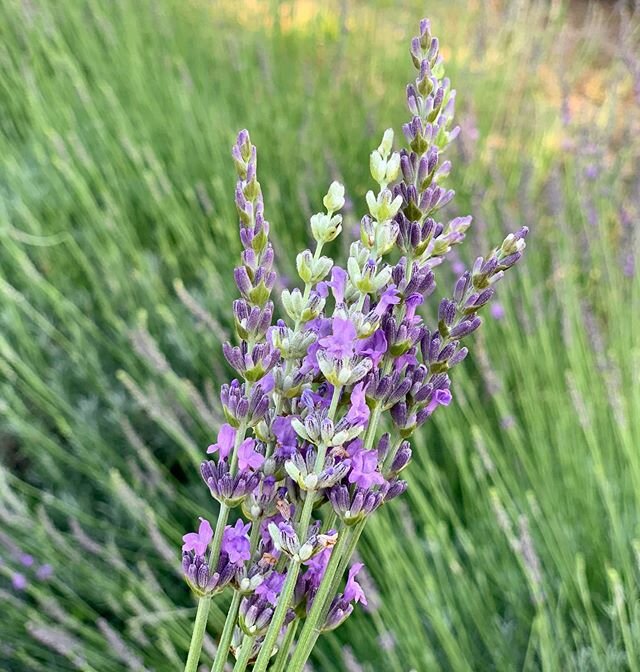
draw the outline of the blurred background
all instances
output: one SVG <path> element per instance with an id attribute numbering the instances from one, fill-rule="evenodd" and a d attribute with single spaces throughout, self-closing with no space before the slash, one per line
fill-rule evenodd
<path id="1" fill-rule="evenodd" d="M 196 609 L 180 574 L 180 538 L 200 514 L 216 511 L 196 468 L 221 419 L 217 388 L 230 376 L 220 349 L 231 328 L 232 270 L 239 251 L 230 147 L 238 129 L 248 127 L 259 150 L 259 169 L 280 272 L 292 276 L 294 254 L 309 242 L 308 222 L 332 178 L 347 184 L 350 223 L 356 227 L 370 183 L 368 157 L 385 128 L 405 122 L 404 86 L 413 73 L 407 46 L 423 15 L 430 16 L 458 97 L 460 136 L 449 156 L 454 165 L 448 184 L 458 192 L 448 214 L 475 215 L 464 252 L 440 273 L 439 291 L 445 294 L 454 275 L 520 225 L 531 227 L 527 259 L 505 282 L 466 363 L 454 372 L 455 403 L 417 436 L 408 494 L 374 516 L 360 553 L 368 568 L 369 607 L 322 641 L 312 660 L 313 670 L 358 672 L 451 670 L 640 671 L 640 292 L 640 7 L 634 2 L 319 0 L 0 0 L 0 605 L 0 669 L 8 671 L 165 671 L 182 669 Z M 208 671 L 226 605 L 215 600 L 202 665 Z"/>

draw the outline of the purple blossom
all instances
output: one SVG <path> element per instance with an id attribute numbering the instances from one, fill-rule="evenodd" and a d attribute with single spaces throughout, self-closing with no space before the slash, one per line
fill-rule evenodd
<path id="1" fill-rule="evenodd" d="M 255 441 L 250 438 L 246 438 L 241 444 L 238 449 L 238 467 L 241 472 L 249 469 L 256 470 L 260 468 L 264 462 L 264 456 L 255 450 Z"/>
<path id="2" fill-rule="evenodd" d="M 220 428 L 216 443 L 209 446 L 207 450 L 207 454 L 218 452 L 221 459 L 226 459 L 233 449 L 236 436 L 236 430 L 230 425 L 225 423 Z"/>
<path id="3" fill-rule="evenodd" d="M 501 303 L 495 301 L 490 308 L 490 314 L 494 319 L 499 320 L 503 319 L 505 315 L 505 310 Z"/>
<path id="4" fill-rule="evenodd" d="M 243 520 L 239 519 L 234 526 L 226 526 L 223 534 L 222 545 L 222 550 L 228 554 L 230 563 L 239 565 L 250 559 L 251 555 L 250 550 L 250 541 L 248 536 L 248 532 L 251 526 L 250 522 L 245 525 Z"/>
<path id="5" fill-rule="evenodd" d="M 297 447 L 297 436 L 292 426 L 293 416 L 277 416 L 273 421 L 271 425 L 271 429 L 276 439 L 276 456 L 286 459 L 293 455 Z"/>
<path id="6" fill-rule="evenodd" d="M 364 425 L 369 420 L 370 410 L 366 402 L 365 394 L 366 388 L 364 383 L 361 382 L 355 385 L 350 396 L 351 406 L 346 416 L 347 420 L 354 425 Z"/>
<path id="7" fill-rule="evenodd" d="M 334 317 L 332 321 L 332 334 L 319 340 L 319 344 L 330 354 L 340 358 L 345 357 L 350 357 L 353 353 L 357 334 L 355 326 L 350 320 L 339 317 Z"/>
<path id="8" fill-rule="evenodd" d="M 345 601 L 350 602 L 361 603 L 366 606 L 368 603 L 366 597 L 362 588 L 355 578 L 364 566 L 364 563 L 356 563 L 349 568 L 348 577 L 343 594 Z"/>
<path id="9" fill-rule="evenodd" d="M 383 293 L 374 309 L 374 313 L 380 318 L 387 310 L 390 305 L 397 305 L 400 301 L 399 293 L 395 285 L 391 284 Z"/>
<path id="10" fill-rule="evenodd" d="M 324 299 L 328 294 L 327 288 L 331 288 L 337 306 L 344 303 L 346 284 L 348 276 L 347 272 L 338 266 L 333 266 L 331 274 L 331 280 L 325 282 L 319 283 L 318 288 L 320 294 Z"/>
<path id="11" fill-rule="evenodd" d="M 255 593 L 261 596 L 271 604 L 274 606 L 277 604 L 277 600 L 285 581 L 286 574 L 275 571 L 272 571 L 266 578 L 256 589 Z"/>
<path id="12" fill-rule="evenodd" d="M 20 591 L 25 590 L 28 584 L 26 577 L 22 574 L 17 572 L 12 574 L 11 581 L 12 585 L 14 589 Z"/>
<path id="13" fill-rule="evenodd" d="M 358 355 L 369 357 L 372 362 L 374 367 L 378 366 L 380 362 L 386 353 L 388 348 L 388 344 L 386 338 L 382 329 L 378 329 L 369 338 L 362 340 L 358 340 L 356 346 L 356 351 Z"/>
<path id="14" fill-rule="evenodd" d="M 20 555 L 19 560 L 20 564 L 21 564 L 26 567 L 30 567 L 34 564 L 34 560 L 33 556 L 29 554 L 24 553 Z"/>
<path id="15" fill-rule="evenodd" d="M 348 479 L 350 483 L 355 484 L 362 488 L 367 489 L 375 485 L 382 485 L 385 481 L 384 477 L 377 471 L 378 461 L 377 450 L 358 450 L 351 456 L 351 469 Z"/>
<path id="16" fill-rule="evenodd" d="M 414 348 L 403 355 L 395 359 L 394 366 L 395 371 L 402 371 L 409 366 L 414 367 L 418 365 L 418 362 Z"/>
<path id="17" fill-rule="evenodd" d="M 213 532 L 210 524 L 205 518 L 199 517 L 201 522 L 197 533 L 193 532 L 185 534 L 183 538 L 184 543 L 182 547 L 182 551 L 194 551 L 195 555 L 201 556 L 205 555 L 207 548 L 213 537 Z"/>
<path id="18" fill-rule="evenodd" d="M 274 387 L 274 379 L 273 372 L 270 372 L 260 380 L 259 385 L 264 393 L 268 393 L 272 391 Z"/>
<path id="19" fill-rule="evenodd" d="M 405 321 L 413 325 L 417 324 L 421 322 L 420 316 L 416 316 L 416 310 L 424 301 L 424 297 L 418 293 L 414 293 L 409 296 L 406 301 Z"/>
<path id="20" fill-rule="evenodd" d="M 320 343 L 321 337 L 329 336 L 331 333 L 332 320 L 324 318 L 317 318 L 306 324 L 308 330 L 315 334 L 316 338 L 312 344 L 308 347 L 307 355 L 303 358 L 302 367 L 303 370 L 316 373 L 319 372 L 319 368 L 317 358 L 317 354 L 321 347 Z"/>
<path id="21" fill-rule="evenodd" d="M 333 546 L 328 546 L 320 552 L 304 563 L 308 568 L 304 575 L 307 588 L 311 594 L 316 592 L 319 587 L 329 562 L 333 550 Z M 334 534 L 336 530 L 329 530 L 327 534 Z"/>
<path id="22" fill-rule="evenodd" d="M 438 406 L 447 406 L 451 403 L 452 399 L 451 392 L 447 389 L 439 389 L 434 392 L 432 400 L 429 403 L 426 408 L 428 415 L 432 414 Z"/>

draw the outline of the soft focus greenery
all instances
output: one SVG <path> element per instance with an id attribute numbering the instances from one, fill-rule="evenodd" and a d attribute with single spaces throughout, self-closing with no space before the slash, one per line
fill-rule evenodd
<path id="1" fill-rule="evenodd" d="M 322 641 L 312 663 L 317 670 L 594 670 L 640 670 L 640 173 L 640 20 L 629 9 L 540 2 L 234 2 L 194 0 L 0 0 L 0 660 L 2 671 L 61 671 L 180 670 L 196 608 L 179 572 L 179 537 L 213 506 L 196 468 L 219 423 L 218 387 L 229 375 L 219 347 L 229 330 L 233 266 L 239 250 L 229 149 L 237 129 L 247 127 L 259 149 L 259 168 L 281 273 L 291 275 L 294 252 L 307 243 L 307 221 L 334 177 L 347 183 L 355 226 L 370 182 L 367 159 L 385 127 L 405 121 L 404 84 L 412 72 L 406 46 L 424 12 L 429 12 L 458 95 L 458 120 L 464 129 L 453 154 L 454 213 L 475 215 L 474 229 L 454 271 L 522 224 L 531 227 L 527 259 L 499 290 L 505 317 L 489 315 L 468 360 L 455 371 L 455 403 L 417 436 L 408 494 L 373 517 L 360 549 L 375 587 L 370 609 Z M 215 600 L 203 662 L 210 664 L 225 605 Z M 44 562 L 54 566 L 51 580 L 36 580 L 35 569 Z M 454 273 L 449 266 L 441 272 L 439 293 L 447 293 Z M 15 571 L 28 577 L 27 590 L 14 589 Z M 37 559 L 30 569 L 19 565 L 23 552 Z"/>

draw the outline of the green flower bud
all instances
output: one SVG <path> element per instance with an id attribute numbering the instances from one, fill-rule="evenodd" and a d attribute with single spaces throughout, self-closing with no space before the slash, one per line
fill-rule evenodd
<path id="1" fill-rule="evenodd" d="M 325 278 L 330 271 L 334 264 L 333 260 L 325 256 L 323 256 L 313 262 L 311 268 L 312 271 L 311 282 L 315 284 Z"/>
<path id="2" fill-rule="evenodd" d="M 399 210 L 402 204 L 402 196 L 398 195 L 392 201 L 392 193 L 387 188 L 380 192 L 377 198 L 372 191 L 368 191 L 366 195 L 366 201 L 371 214 L 376 220 L 381 221 L 393 218 Z"/>
<path id="3" fill-rule="evenodd" d="M 385 179 L 386 177 L 386 185 L 394 181 L 398 176 L 400 168 L 400 157 L 399 153 L 393 153 L 387 162 L 386 171 Z"/>
<path id="4" fill-rule="evenodd" d="M 303 282 L 310 283 L 313 276 L 313 265 L 314 261 L 311 251 L 307 249 L 297 255 L 296 261 L 296 265 L 298 273 Z"/>
<path id="5" fill-rule="evenodd" d="M 371 153 L 370 158 L 370 171 L 373 178 L 379 185 L 384 185 L 386 173 L 387 162 L 377 150 Z"/>
<path id="6" fill-rule="evenodd" d="M 283 305 L 289 317 L 296 322 L 301 319 L 302 313 L 305 308 L 302 294 L 299 289 L 296 288 L 292 291 L 284 289 L 281 296 Z"/>
<path id="7" fill-rule="evenodd" d="M 311 217 L 310 221 L 312 233 L 315 240 L 321 243 L 331 242 L 339 235 L 342 229 L 342 215 L 337 215 L 331 216 L 324 213 L 317 213 Z"/>
<path id="8" fill-rule="evenodd" d="M 393 143 L 394 135 L 393 129 L 390 128 L 385 130 L 382 141 L 377 151 L 385 159 L 388 157 L 391 151 Z"/>
<path id="9" fill-rule="evenodd" d="M 328 191 L 323 200 L 323 204 L 329 214 L 341 209 L 344 205 L 345 201 L 344 196 L 345 191 L 344 186 L 340 183 L 336 181 L 331 183 Z"/>

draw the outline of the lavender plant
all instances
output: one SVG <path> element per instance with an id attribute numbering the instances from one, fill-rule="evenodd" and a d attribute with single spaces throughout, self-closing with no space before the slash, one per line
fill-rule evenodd
<path id="1" fill-rule="evenodd" d="M 464 238 L 472 217 L 457 217 L 443 224 L 438 214 L 455 194 L 441 185 L 452 165 L 441 156 L 459 131 L 453 124 L 455 93 L 445 75 L 438 43 L 426 19 L 411 44 L 411 56 L 418 75 L 406 91 L 411 120 L 402 127 L 408 146 L 393 153 L 393 131 L 388 129 L 370 159 L 371 174 L 378 188 L 365 194 L 369 212 L 360 221 L 360 239 L 352 243 L 344 269 L 322 251 L 341 234 L 345 188 L 334 181 L 323 199 L 324 209 L 309 220 L 316 249 L 301 252 L 295 261 L 303 287 L 281 292 L 286 319 L 273 320 L 274 258 L 257 170 L 257 154 L 247 131 L 241 131 L 232 152 L 238 177 L 235 195 L 243 252 L 234 276 L 241 298 L 232 305 L 239 345 L 224 344 L 222 351 L 239 376 L 221 389 L 221 400 L 226 420 L 200 469 L 204 480 L 220 507 L 215 529 L 202 517 L 198 530 L 183 536 L 183 567 L 188 583 L 200 600 L 185 672 L 197 670 L 211 599 L 228 588 L 233 594 L 211 672 L 223 672 L 230 651 L 235 656 L 235 672 L 252 667 L 255 672 L 301 671 L 319 635 L 339 627 L 366 597 L 356 578 L 363 564 L 349 564 L 367 520 L 377 509 L 403 493 L 408 485 L 399 477 L 412 458 L 409 437 L 441 407 L 451 404 L 450 371 L 468 355 L 461 342 L 482 324 L 478 312 L 493 298 L 496 284 L 523 255 L 527 228 L 510 235 L 457 280 L 451 296 L 439 302 L 436 324 L 428 325 L 418 311 L 436 287 L 434 270 Z M 233 525 L 229 523 L 231 510 L 241 511 Z"/>

